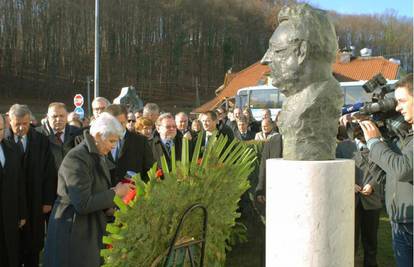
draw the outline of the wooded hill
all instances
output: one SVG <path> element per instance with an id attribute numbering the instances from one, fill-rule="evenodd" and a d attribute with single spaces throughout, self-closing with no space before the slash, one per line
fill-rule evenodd
<path id="1" fill-rule="evenodd" d="M 282 5 L 296 1 L 241 0 L 101 0 L 101 32 L 102 42 L 101 55 L 101 95 L 114 98 L 123 86 L 134 85 L 146 101 L 161 101 L 166 98 L 194 105 L 195 99 L 195 89 L 198 84 L 202 100 L 210 98 L 218 86 L 222 84 L 225 72 L 231 68 L 236 72 L 259 60 L 267 49 L 268 41 L 277 24 L 276 16 Z M 36 98 L 52 100 L 69 98 L 86 87 L 86 75 L 93 75 L 94 53 L 94 0 L 0 0 L 0 92 L 2 96 Z M 374 15 L 341 15 L 332 13 L 339 39 L 339 48 L 353 44 L 358 52 L 363 47 L 373 48 L 373 54 L 402 59 L 403 68 L 412 69 L 413 27 L 411 18 L 400 17 L 392 10 L 384 14 Z"/>

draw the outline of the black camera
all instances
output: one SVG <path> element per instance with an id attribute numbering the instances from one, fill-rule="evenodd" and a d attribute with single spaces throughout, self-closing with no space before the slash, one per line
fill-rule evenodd
<path id="1" fill-rule="evenodd" d="M 395 110 L 397 103 L 395 97 L 391 97 L 387 94 L 394 92 L 394 88 L 387 84 L 387 80 L 380 74 L 377 74 L 363 85 L 364 90 L 368 93 L 372 93 L 372 102 L 366 102 L 361 105 L 361 103 L 357 103 L 358 107 L 358 111 L 353 115 L 357 117 L 363 115 L 370 116 L 372 121 L 374 121 L 380 130 L 383 137 L 387 139 L 392 139 L 396 137 L 402 138 L 407 134 L 411 126 L 406 122 L 401 114 Z M 348 133 L 354 133 L 351 135 L 355 137 L 356 132 L 362 133 L 359 130 L 359 125 L 354 123 L 346 127 L 348 128 Z"/>

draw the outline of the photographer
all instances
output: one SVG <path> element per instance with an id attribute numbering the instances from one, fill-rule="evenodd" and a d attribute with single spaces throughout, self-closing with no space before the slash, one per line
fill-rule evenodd
<path id="1" fill-rule="evenodd" d="M 385 173 L 385 198 L 387 210 L 391 221 L 393 245 L 394 253 L 398 267 L 413 266 L 413 139 L 413 131 L 412 127 L 414 120 L 413 114 L 414 110 L 413 105 L 413 75 L 410 74 L 395 85 L 395 97 L 397 101 L 396 110 L 404 116 L 404 120 L 411 125 L 409 132 L 400 140 L 398 148 L 390 146 L 382 141 L 380 132 L 377 126 L 371 121 L 367 120 L 359 122 L 365 137 L 369 151 L 369 159 L 381 168 Z M 378 182 L 382 182 L 380 178 Z"/>

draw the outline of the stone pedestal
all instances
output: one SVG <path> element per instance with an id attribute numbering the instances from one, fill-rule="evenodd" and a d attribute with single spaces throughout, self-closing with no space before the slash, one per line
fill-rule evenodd
<path id="1" fill-rule="evenodd" d="M 271 267 L 349 267 L 354 265 L 354 181 L 354 162 L 350 160 L 312 161 L 292 161 L 280 159 L 271 159 L 266 162 L 267 171 L 266 178 L 266 266 Z"/>

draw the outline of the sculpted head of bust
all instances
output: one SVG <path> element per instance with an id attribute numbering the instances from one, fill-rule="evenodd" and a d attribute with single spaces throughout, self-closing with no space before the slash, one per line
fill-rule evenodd
<path id="1" fill-rule="evenodd" d="M 324 77 L 330 77 L 331 73 L 331 64 L 335 59 L 337 48 L 337 40 L 335 30 L 325 11 L 316 9 L 306 4 L 299 4 L 301 5 L 287 6 L 283 7 L 278 16 L 279 25 L 273 34 L 269 42 L 269 48 L 264 56 L 262 60 L 262 64 L 269 64 L 272 72 L 273 85 L 281 89 L 286 96 L 290 96 L 300 91 L 308 85 L 316 80 L 320 81 Z"/>

